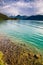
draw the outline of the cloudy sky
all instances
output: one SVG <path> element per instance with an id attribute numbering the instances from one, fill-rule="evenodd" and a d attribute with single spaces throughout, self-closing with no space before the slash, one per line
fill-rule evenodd
<path id="1" fill-rule="evenodd" d="M 6 14 L 10 16 L 11 15 L 28 15 L 28 16 L 40 14 L 43 15 L 43 0 L 0 0 L 0 13 L 2 13 Z"/>

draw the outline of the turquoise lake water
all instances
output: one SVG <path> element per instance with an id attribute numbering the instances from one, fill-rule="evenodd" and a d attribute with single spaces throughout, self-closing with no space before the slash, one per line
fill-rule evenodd
<path id="1" fill-rule="evenodd" d="M 4 21 L 0 21 L 0 34 L 5 34 L 15 40 L 18 40 L 20 42 L 25 42 L 27 44 L 31 45 L 37 49 L 42 53 L 43 53 L 43 21 L 37 21 L 33 20 L 35 21 L 31 20 L 8 20 Z"/>

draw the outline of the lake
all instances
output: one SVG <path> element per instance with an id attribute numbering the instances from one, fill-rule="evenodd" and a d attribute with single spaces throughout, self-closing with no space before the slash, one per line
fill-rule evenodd
<path id="1" fill-rule="evenodd" d="M 0 21 L 0 35 L 3 34 L 11 38 L 15 41 L 20 42 L 22 42 L 30 46 L 31 47 L 36 49 L 36 51 L 37 49 L 39 53 L 40 52 L 43 56 L 43 21 L 39 21 L 31 20 L 6 20 L 4 21 Z"/>

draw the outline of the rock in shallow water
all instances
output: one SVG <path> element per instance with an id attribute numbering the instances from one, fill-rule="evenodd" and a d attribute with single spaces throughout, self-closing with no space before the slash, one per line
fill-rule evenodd
<path id="1" fill-rule="evenodd" d="M 26 45 L 22 44 L 23 45 L 17 44 L 14 42 L 13 42 L 6 37 L 0 37 L 0 51 L 2 51 L 4 55 L 3 59 L 5 60 L 3 61 L 7 63 L 7 65 L 42 65 L 41 58 L 41 56 L 38 56 L 33 53 L 28 49 L 28 51 Z M 33 55 L 34 55 L 34 56 L 33 57 Z"/>

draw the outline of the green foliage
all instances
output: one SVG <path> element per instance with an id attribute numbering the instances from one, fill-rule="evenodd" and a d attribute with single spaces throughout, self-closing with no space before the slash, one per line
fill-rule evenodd
<path id="1" fill-rule="evenodd" d="M 7 20 L 9 18 L 5 15 L 0 13 L 0 20 Z"/>
<path id="2" fill-rule="evenodd" d="M 16 18 L 11 18 L 6 15 L 0 13 L 0 20 L 19 20 Z"/>

